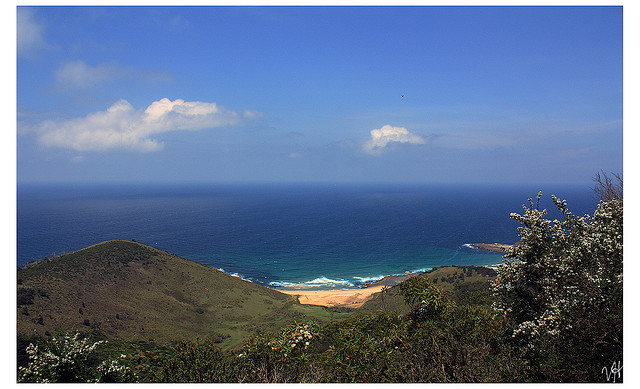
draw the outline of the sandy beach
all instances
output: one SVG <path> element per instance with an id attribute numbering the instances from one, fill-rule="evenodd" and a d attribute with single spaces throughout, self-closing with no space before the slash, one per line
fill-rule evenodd
<path id="1" fill-rule="evenodd" d="M 299 303 L 304 304 L 317 305 L 329 307 L 346 307 L 357 308 L 370 299 L 374 293 L 380 292 L 385 286 L 379 285 L 360 289 L 326 290 L 321 291 L 317 290 L 279 290 L 280 292 L 298 297 Z"/>
<path id="2" fill-rule="evenodd" d="M 380 292 L 385 288 L 395 285 L 411 277 L 423 274 L 423 272 L 410 273 L 412 274 L 387 276 L 382 279 L 369 284 L 366 288 L 354 289 L 328 290 L 308 290 L 304 289 L 294 290 L 277 290 L 283 293 L 298 297 L 298 301 L 302 304 L 317 305 L 329 307 L 343 307 L 358 308 L 365 302 L 372 298 L 373 294 Z"/>

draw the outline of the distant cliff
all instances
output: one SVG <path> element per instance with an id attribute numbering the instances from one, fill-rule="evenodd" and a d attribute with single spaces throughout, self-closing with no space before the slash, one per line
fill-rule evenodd
<path id="1" fill-rule="evenodd" d="M 469 244 L 470 247 L 489 251 L 501 253 L 506 253 L 507 249 L 508 249 L 514 246 L 512 245 L 497 243 L 472 243 L 474 244 Z"/>

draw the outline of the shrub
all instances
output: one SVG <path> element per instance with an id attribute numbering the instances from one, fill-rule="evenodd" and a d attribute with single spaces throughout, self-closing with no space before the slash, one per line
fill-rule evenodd
<path id="1" fill-rule="evenodd" d="M 403 343 L 406 332 L 406 323 L 400 315 L 379 311 L 374 313 L 360 316 L 342 323 L 332 328 L 326 328 L 324 336 L 329 338 L 329 347 L 323 358 L 322 365 L 324 373 L 322 378 L 323 382 L 402 382 L 403 372 L 402 360 L 404 350 Z"/>
<path id="2" fill-rule="evenodd" d="M 406 302 L 412 307 L 409 315 L 410 323 L 404 344 L 405 372 L 403 382 L 493 382 L 516 381 L 523 376 L 524 366 L 517 353 L 499 339 L 503 330 L 503 322 L 494 318 L 486 307 L 478 306 L 474 307 L 464 304 L 457 304 L 449 298 L 443 289 L 433 284 L 425 277 L 414 277 L 401 284 L 401 290 Z"/>
<path id="3" fill-rule="evenodd" d="M 262 334 L 253 338 L 246 344 L 237 358 L 236 362 L 238 366 L 237 375 L 238 382 L 312 382 L 317 380 L 317 372 L 312 354 L 318 334 L 319 328 L 318 324 L 312 321 L 304 324 L 294 323 L 284 327 L 276 334 Z"/>
<path id="4" fill-rule="evenodd" d="M 410 316 L 415 320 L 424 320 L 430 318 L 435 319 L 448 310 L 452 308 L 453 302 L 442 288 L 434 285 L 430 279 L 425 276 L 420 276 L 416 277 L 412 277 L 400 284 L 400 290 L 406 302 L 411 308 Z"/>
<path id="5" fill-rule="evenodd" d="M 171 348 L 160 358 L 159 365 L 159 371 L 156 381 L 161 382 L 206 383 L 210 383 L 227 382 L 232 379 L 230 364 L 231 364 L 230 356 L 226 353 L 220 350 L 220 348 L 211 342 L 181 342 Z"/>
<path id="6" fill-rule="evenodd" d="M 622 263 L 623 207 L 622 198 L 600 202 L 593 216 L 578 217 L 569 211 L 566 202 L 552 196 L 553 202 L 562 215 L 562 220 L 546 220 L 546 210 L 540 211 L 537 205 L 542 196 L 539 192 L 535 208 L 531 199 L 523 215 L 513 213 L 511 217 L 520 222 L 520 244 L 513 246 L 507 253 L 504 263 L 498 267 L 498 276 L 493 286 L 496 300 L 493 307 L 509 321 L 513 341 L 526 348 L 528 358 L 533 366 L 539 366 L 533 379 L 545 381 L 601 381 L 606 378 L 601 372 L 603 367 L 622 360 Z"/>
<path id="7" fill-rule="evenodd" d="M 449 299 L 443 290 L 430 282 L 428 278 L 416 277 L 403 282 L 399 287 L 406 301 L 411 307 L 410 313 L 406 316 L 381 311 L 357 317 L 334 326 L 327 335 L 331 340 L 329 348 L 323 358 L 324 382 L 493 382 L 518 381 L 524 377 L 525 366 L 514 350 L 502 342 L 503 321 L 494 319 L 488 308 L 457 305 Z"/>
<path id="8" fill-rule="evenodd" d="M 35 292 L 33 289 L 23 288 L 18 288 L 17 291 L 17 304 L 18 306 L 25 305 L 32 305 L 34 302 Z"/>
<path id="9" fill-rule="evenodd" d="M 89 361 L 90 356 L 103 341 L 92 342 L 87 338 L 81 339 L 78 332 L 73 336 L 68 334 L 55 338 L 41 346 L 30 344 L 26 349 L 30 361 L 27 367 L 19 367 L 18 382 L 62 382 L 66 383 L 81 382 L 135 382 L 136 378 L 129 368 L 118 360 L 104 361 L 97 367 L 93 367 Z M 126 357 L 121 354 L 121 358 Z"/>

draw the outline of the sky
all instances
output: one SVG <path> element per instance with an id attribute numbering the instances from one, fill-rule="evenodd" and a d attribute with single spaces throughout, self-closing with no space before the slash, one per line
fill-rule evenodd
<path id="1" fill-rule="evenodd" d="M 18 182 L 66 181 L 207 182 L 383 182 L 590 183 L 598 171 L 623 174 L 623 7 L 445 7 L 423 6 L 395 7 L 180 7 L 21 7 L 17 9 L 16 152 Z"/>

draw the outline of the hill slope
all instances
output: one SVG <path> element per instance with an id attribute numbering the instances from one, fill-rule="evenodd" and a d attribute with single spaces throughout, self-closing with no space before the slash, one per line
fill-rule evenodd
<path id="1" fill-rule="evenodd" d="M 215 269 L 136 242 L 126 241 L 108 241 L 81 250 L 29 265 L 18 270 L 18 298 L 17 327 L 19 336 L 53 334 L 58 330 L 78 330 L 116 339 L 162 343 L 177 340 L 209 339 L 221 343 L 221 347 L 232 347 L 242 343 L 257 331 L 267 331 L 277 329 L 295 320 L 322 320 L 344 317 L 349 313 L 340 314 L 320 307 L 302 306 L 293 297 L 229 275 Z"/>
<path id="2" fill-rule="evenodd" d="M 485 304 L 489 305 L 491 302 L 490 291 L 490 282 L 496 278 L 496 272 L 492 269 L 484 267 L 470 266 L 444 266 L 442 267 L 436 267 L 417 276 L 420 277 L 427 277 L 436 285 L 440 287 L 455 301 L 459 303 L 472 305 L 481 304 Z M 409 309 L 400 293 L 399 285 L 395 285 L 375 295 L 368 301 L 363 304 L 359 310 L 362 312 L 370 312 L 379 310 L 388 311 L 397 311 L 401 313 L 407 313 Z"/>

